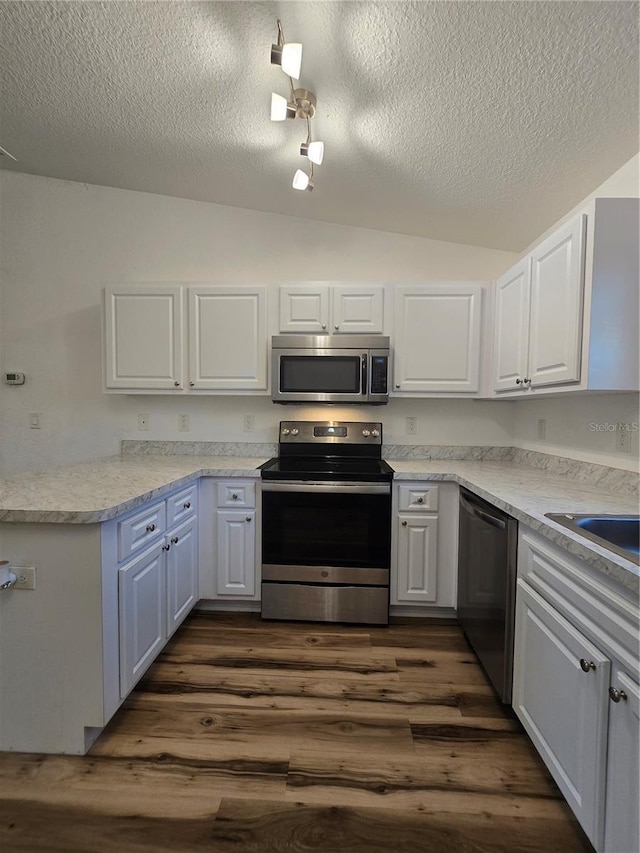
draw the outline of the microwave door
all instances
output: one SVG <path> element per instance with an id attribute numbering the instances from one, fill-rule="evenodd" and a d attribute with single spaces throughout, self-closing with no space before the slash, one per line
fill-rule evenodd
<path id="1" fill-rule="evenodd" d="M 285 350 L 281 349 L 274 352 L 273 367 L 273 377 L 278 386 L 274 390 L 273 399 L 277 402 L 331 402 L 344 403 L 363 402 L 366 398 L 366 386 L 362 385 L 363 375 L 367 373 L 362 364 L 362 354 L 348 349 L 343 350 L 331 349 L 330 353 L 322 349 L 297 349 Z"/>

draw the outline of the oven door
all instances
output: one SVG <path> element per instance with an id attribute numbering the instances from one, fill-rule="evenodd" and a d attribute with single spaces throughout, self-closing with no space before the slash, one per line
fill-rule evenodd
<path id="1" fill-rule="evenodd" d="M 297 349 L 273 349 L 272 354 L 272 363 L 273 401 L 282 403 L 305 402 L 360 403 L 367 402 L 368 394 L 367 370 L 368 366 L 368 352 L 361 352 L 351 349 Z"/>
<path id="2" fill-rule="evenodd" d="M 304 483 L 284 481 L 262 481 L 262 556 L 263 568 L 274 566 L 289 568 L 287 580 L 293 580 L 291 569 L 303 572 L 317 567 L 330 572 L 333 581 L 337 580 L 336 569 L 349 570 L 344 582 L 352 582 L 355 575 L 363 577 L 362 570 L 372 570 L 383 584 L 388 577 L 390 558 L 390 485 L 386 483 Z"/>

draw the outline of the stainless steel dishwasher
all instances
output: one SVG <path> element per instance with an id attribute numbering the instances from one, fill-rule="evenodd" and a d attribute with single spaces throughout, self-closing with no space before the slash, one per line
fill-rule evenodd
<path id="1" fill-rule="evenodd" d="M 517 542 L 517 521 L 510 516 L 466 489 L 460 488 L 458 587 L 458 617 L 466 636 L 503 703 L 511 704 L 514 630 Z"/>

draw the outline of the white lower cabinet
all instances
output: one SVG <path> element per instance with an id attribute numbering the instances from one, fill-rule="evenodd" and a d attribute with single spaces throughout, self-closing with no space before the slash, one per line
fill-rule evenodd
<path id="1" fill-rule="evenodd" d="M 253 597 L 255 593 L 255 510 L 243 511 L 218 510 L 216 514 L 217 548 L 217 595 Z"/>
<path id="2" fill-rule="evenodd" d="M 119 570 L 120 677 L 121 698 L 125 697 L 162 648 L 166 637 L 165 588 L 165 563 L 164 542 L 158 544 Z"/>
<path id="3" fill-rule="evenodd" d="M 437 595 L 437 536 L 438 518 L 435 514 L 430 516 L 401 513 L 397 519 L 397 548 L 398 552 L 397 567 L 397 586 L 395 594 L 395 602 L 435 602 Z"/>
<path id="4" fill-rule="evenodd" d="M 162 534 L 156 543 L 143 553 L 118 568 L 118 606 L 120 671 L 120 697 L 124 698 L 146 670 L 198 600 L 198 550 L 194 487 L 191 492 L 179 494 L 182 507 L 190 506 L 183 511 L 192 513 L 191 517 Z M 117 523 L 120 529 L 128 523 L 126 519 Z M 173 500 L 169 497 L 162 505 Z"/>
<path id="5" fill-rule="evenodd" d="M 394 606 L 418 605 L 454 608 L 455 586 L 457 563 L 457 486 L 451 483 L 439 483 L 396 481 L 394 488 L 390 604 Z"/>
<path id="6" fill-rule="evenodd" d="M 521 529 L 520 537 L 516 616 L 513 708 L 580 823 L 598 853 L 628 853 L 639 849 L 638 816 L 639 789 L 638 778 L 638 687 L 635 674 L 638 670 L 638 600 L 625 589 L 612 586 L 585 564 L 530 531 Z"/>
<path id="7" fill-rule="evenodd" d="M 229 480 L 217 482 L 215 490 L 215 542 L 214 546 L 215 560 L 215 596 L 227 599 L 237 598 L 259 600 L 258 589 L 259 520 L 256 510 L 256 481 Z"/>

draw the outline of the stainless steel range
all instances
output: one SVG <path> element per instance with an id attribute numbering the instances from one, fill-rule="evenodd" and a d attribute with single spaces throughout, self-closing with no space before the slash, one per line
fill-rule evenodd
<path id="1" fill-rule="evenodd" d="M 393 469 L 381 459 L 382 425 L 378 423 L 283 421 L 280 425 L 279 455 L 262 466 L 262 618 L 267 619 L 301 620 L 371 624 L 388 624 L 391 533 L 391 489 Z"/>

